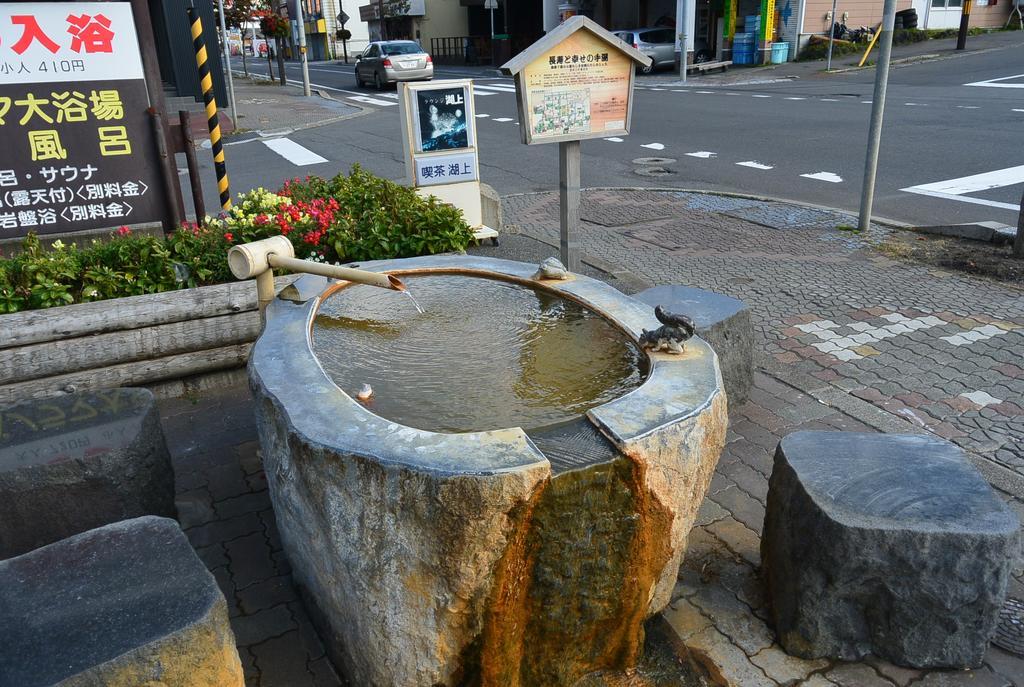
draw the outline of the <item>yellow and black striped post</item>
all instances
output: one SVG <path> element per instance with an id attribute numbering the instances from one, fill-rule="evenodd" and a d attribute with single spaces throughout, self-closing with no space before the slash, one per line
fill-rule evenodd
<path id="1" fill-rule="evenodd" d="M 222 208 L 226 210 L 231 208 L 231 197 L 222 140 L 212 79 L 208 62 L 207 50 L 204 42 L 201 18 L 192 6 L 187 9 L 191 31 L 204 100 L 217 179 L 220 199 Z"/>

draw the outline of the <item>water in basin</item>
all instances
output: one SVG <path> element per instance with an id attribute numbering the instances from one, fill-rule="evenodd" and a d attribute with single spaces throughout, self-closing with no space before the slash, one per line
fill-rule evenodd
<path id="1" fill-rule="evenodd" d="M 348 286 L 323 301 L 312 331 L 313 348 L 324 368 L 338 386 L 354 397 L 365 383 L 375 392 L 367 405 L 372 412 L 401 424 L 436 432 L 461 432 L 517 427 L 531 430 L 573 420 L 592 407 L 608 402 L 638 387 L 646 374 L 646 356 L 630 338 L 604 318 L 574 301 L 540 290 L 502 280 L 455 274 L 405 275 L 401 276 L 425 312 L 419 313 L 408 298 L 397 292 L 361 285 Z"/>

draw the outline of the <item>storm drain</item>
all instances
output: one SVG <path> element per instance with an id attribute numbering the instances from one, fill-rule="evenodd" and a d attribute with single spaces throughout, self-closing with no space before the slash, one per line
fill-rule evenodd
<path id="1" fill-rule="evenodd" d="M 657 177 L 675 174 L 672 171 L 662 167 L 650 166 L 646 167 L 641 167 L 634 169 L 634 173 L 641 176 L 650 177 Z"/>
<path id="2" fill-rule="evenodd" d="M 1024 601 L 1010 597 L 1005 603 L 1000 611 L 995 633 L 991 643 L 1018 656 L 1024 657 Z"/>
<path id="3" fill-rule="evenodd" d="M 632 163 L 638 165 L 654 165 L 656 166 L 672 164 L 678 161 L 675 159 L 664 157 L 642 157 L 632 160 Z"/>

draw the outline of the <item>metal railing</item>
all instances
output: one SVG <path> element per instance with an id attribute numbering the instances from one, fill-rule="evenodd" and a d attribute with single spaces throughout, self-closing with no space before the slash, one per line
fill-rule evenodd
<path id="1" fill-rule="evenodd" d="M 460 36 L 454 37 L 431 38 L 430 53 L 435 63 L 440 64 L 460 64 L 473 65 L 490 63 L 492 59 L 491 42 L 489 38 L 481 36 Z"/>

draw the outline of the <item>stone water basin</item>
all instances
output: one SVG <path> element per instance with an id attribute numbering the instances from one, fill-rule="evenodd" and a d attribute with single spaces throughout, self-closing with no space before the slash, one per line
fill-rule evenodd
<path id="1" fill-rule="evenodd" d="M 359 685 L 571 685 L 592 671 L 632 667 L 643 645 L 643 621 L 668 604 L 691 527 L 726 439 L 726 401 L 716 355 L 701 339 L 690 339 L 683 355 L 641 352 L 635 344 L 642 328 L 657 326 L 652 309 L 597 281 L 576 274 L 563 281 L 532 279 L 536 265 L 468 256 L 434 256 L 359 265 L 400 276 L 425 307 L 421 315 L 402 294 L 303 276 L 268 307 L 266 329 L 255 345 L 249 364 L 268 484 L 283 545 L 336 665 Z M 354 397 L 364 382 L 375 390 L 367 404 Z"/>

